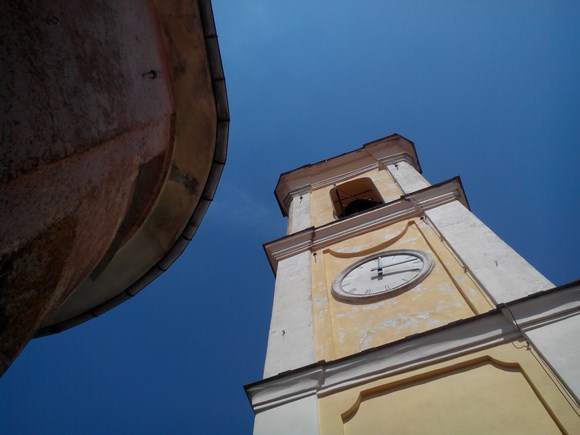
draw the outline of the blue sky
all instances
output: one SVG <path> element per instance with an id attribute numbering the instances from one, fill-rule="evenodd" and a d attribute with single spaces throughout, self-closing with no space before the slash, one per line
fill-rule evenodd
<path id="1" fill-rule="evenodd" d="M 580 51 L 580 3 L 568 1 L 398 1 L 221 1 L 213 1 L 229 95 L 231 122 L 228 162 L 217 195 L 191 245 L 173 267 L 134 299 L 95 320 L 58 335 L 32 341 L 0 381 L 0 432 L 25 434 L 180 433 L 213 434 L 249 434 L 254 418 L 242 386 L 261 378 L 275 280 L 261 245 L 284 234 L 286 225 L 272 193 L 280 173 L 354 149 L 367 142 L 397 132 L 415 142 L 425 177 L 434 184 L 460 174 L 473 212 L 556 285 L 579 278 L 577 221 L 580 214 Z"/>

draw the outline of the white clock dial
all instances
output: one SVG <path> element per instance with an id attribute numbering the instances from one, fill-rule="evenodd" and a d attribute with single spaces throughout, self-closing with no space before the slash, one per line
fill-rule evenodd
<path id="1" fill-rule="evenodd" d="M 414 250 L 394 250 L 380 253 L 364 258 L 346 269 L 333 281 L 332 290 L 335 296 L 340 300 L 360 302 L 372 302 L 392 294 L 401 292 L 418 284 L 431 270 L 433 266 L 432 257 L 426 252 Z"/>

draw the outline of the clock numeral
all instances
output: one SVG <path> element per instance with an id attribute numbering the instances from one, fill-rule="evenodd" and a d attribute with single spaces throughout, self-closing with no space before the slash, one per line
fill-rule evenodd
<path id="1" fill-rule="evenodd" d="M 366 289 L 365 292 L 366 296 L 367 295 L 371 293 L 371 289 Z"/>
<path id="2" fill-rule="evenodd" d="M 357 288 L 353 288 L 351 291 L 352 294 L 353 292 L 353 294 L 357 292 L 359 290 Z"/>

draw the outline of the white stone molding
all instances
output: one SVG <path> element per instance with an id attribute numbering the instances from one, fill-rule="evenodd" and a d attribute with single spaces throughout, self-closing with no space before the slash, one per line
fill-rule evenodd
<path id="1" fill-rule="evenodd" d="M 576 282 L 506 304 L 490 312 L 433 330 L 417 334 L 398 341 L 330 362 L 323 361 L 246 386 L 246 391 L 255 412 L 280 406 L 311 395 L 324 396 L 345 389 L 414 369 L 444 361 L 450 358 L 465 355 L 492 346 L 512 341 L 519 338 L 530 339 L 532 345 L 540 351 L 547 349 L 541 331 L 545 328 L 550 328 L 545 337 L 556 337 L 561 330 L 553 325 L 565 325 L 565 331 L 573 331 L 580 316 L 580 280 Z M 566 353 L 568 371 L 559 372 L 560 363 L 551 364 L 556 374 L 564 381 L 577 372 L 579 348 L 573 345 Z M 578 398 L 578 381 L 575 377 L 572 382 L 564 383 L 572 394 Z M 549 365 L 552 350 L 548 350 L 545 354 Z"/>
<path id="2" fill-rule="evenodd" d="M 303 252 L 280 261 L 276 280 L 273 305 L 264 373 L 264 377 L 272 376 L 285 371 L 310 364 L 314 362 L 314 342 L 311 283 L 311 256 L 309 252 Z"/>
<path id="3" fill-rule="evenodd" d="M 319 433 L 317 396 L 313 395 L 298 399 L 285 405 L 287 406 L 270 408 L 256 414 L 254 428 L 254 435 L 318 435 Z"/>
<path id="4" fill-rule="evenodd" d="M 270 264 L 275 272 L 279 261 L 305 251 L 317 251 L 340 241 L 411 218 L 423 215 L 425 211 L 453 202 L 459 201 L 467 206 L 467 204 L 459 177 L 404 196 L 399 199 L 366 211 L 316 228 L 312 227 L 302 231 L 284 237 L 264 245 Z"/>
<path id="5" fill-rule="evenodd" d="M 273 383 L 261 381 L 245 386 L 249 398 L 254 408 L 254 412 L 260 412 L 266 409 L 279 406 L 297 400 L 310 396 L 315 395 L 322 384 L 324 379 L 324 369 L 319 363 L 308 367 L 303 367 L 295 371 L 290 371 L 271 378 Z"/>

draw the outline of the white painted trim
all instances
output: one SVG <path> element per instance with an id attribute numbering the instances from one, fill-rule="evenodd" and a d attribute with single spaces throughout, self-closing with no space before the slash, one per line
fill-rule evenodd
<path id="1" fill-rule="evenodd" d="M 355 355 L 331 362 L 322 361 L 314 365 L 290 372 L 246 386 L 246 391 L 255 412 L 284 404 L 311 394 L 322 396 L 341 390 L 423 366 L 440 362 L 452 357 L 464 355 L 475 351 L 522 337 L 527 332 L 580 313 L 580 281 L 570 285 L 512 302 L 493 312 L 483 314 L 473 318 L 410 337 L 391 344 L 368 350 Z"/>
<path id="2" fill-rule="evenodd" d="M 254 429 L 254 435 L 319 435 L 318 412 L 318 401 L 316 395 L 310 395 L 289 403 L 286 406 L 270 408 L 256 414 Z"/>
<path id="3" fill-rule="evenodd" d="M 246 388 L 249 398 L 253 405 L 255 412 L 277 406 L 315 394 L 322 384 L 324 379 L 324 368 L 318 365 L 311 368 L 306 368 L 276 377 L 276 381 L 272 383 L 267 383 L 261 382 Z"/>

